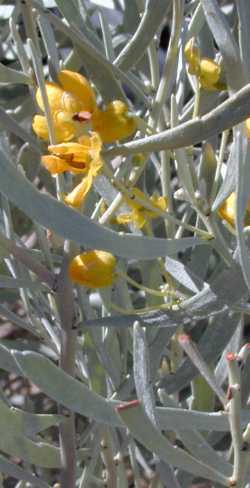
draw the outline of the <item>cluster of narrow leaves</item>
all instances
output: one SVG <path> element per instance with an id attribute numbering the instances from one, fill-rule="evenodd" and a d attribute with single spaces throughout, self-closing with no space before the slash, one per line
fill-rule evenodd
<path id="1" fill-rule="evenodd" d="M 0 398 L 0 487 L 124 487 L 189 488 L 202 481 L 215 488 L 220 486 L 246 488 L 250 483 L 249 376 L 247 333 L 250 281 L 249 239 L 250 205 L 250 81 L 250 4 L 248 0 L 227 1 L 209 0 L 21 0 L 0 2 L 1 45 L 0 82 L 0 256 L 1 320 L 15 325 L 15 335 L 0 342 L 1 391 Z M 20 377 L 25 384 L 34 385 L 38 393 L 15 396 L 4 386 L 11 377 Z"/>

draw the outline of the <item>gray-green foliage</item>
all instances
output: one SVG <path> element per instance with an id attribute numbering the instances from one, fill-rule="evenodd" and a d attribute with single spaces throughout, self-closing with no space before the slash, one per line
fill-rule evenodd
<path id="1" fill-rule="evenodd" d="M 0 486 L 7 486 L 14 477 L 19 488 L 29 486 L 48 487 L 60 482 L 62 488 L 102 486 L 124 488 L 131 486 L 127 472 L 132 471 L 132 483 L 138 488 L 143 477 L 149 487 L 189 488 L 201 479 L 209 480 L 214 488 L 222 486 L 248 487 L 250 480 L 249 421 L 249 377 L 248 346 L 244 344 L 250 310 L 249 218 L 244 219 L 249 200 L 250 177 L 249 166 L 250 151 L 244 121 L 250 114 L 250 11 L 249 0 L 226 1 L 206 0 L 12 0 L 0 3 L 1 52 L 0 75 L 0 256 L 1 320 L 14 324 L 22 338 L 4 339 L 0 345 L 0 365 L 4 382 L 14 376 L 37 386 L 42 400 L 31 394 L 17 399 L 2 386 L 0 393 L 0 472 Z M 47 152 L 47 144 L 38 139 L 31 128 L 33 115 L 38 112 L 35 99 L 37 84 L 42 89 L 47 78 L 56 82 L 58 71 L 62 68 L 81 72 L 92 82 L 99 105 L 118 99 L 127 102 L 131 114 L 137 116 L 138 128 L 133 140 L 107 145 L 102 152 L 108 171 L 96 179 L 83 210 L 76 211 L 57 199 L 73 182 L 68 174 L 54 180 L 40 165 L 40 156 Z M 76 254 L 85 249 L 99 249 L 111 252 L 117 257 L 118 277 L 111 288 L 98 290 L 72 285 L 67 276 L 68 254 Z M 125 195 L 131 182 L 151 197 L 154 192 L 167 198 L 168 209 L 158 211 L 158 218 L 139 228 L 131 221 L 125 228 L 116 224 L 113 218 L 130 210 L 119 190 L 123 184 Z M 217 91 L 200 88 L 196 77 L 189 74 L 183 48 L 193 36 L 203 56 L 219 62 L 225 90 Z M 236 192 L 235 222 L 229 225 L 217 212 L 231 192 Z M 170 40 L 162 46 L 160 40 L 163 27 L 169 29 Z M 13 303 L 20 304 L 22 316 L 13 308 Z M 45 411 L 46 400 L 50 409 Z"/>

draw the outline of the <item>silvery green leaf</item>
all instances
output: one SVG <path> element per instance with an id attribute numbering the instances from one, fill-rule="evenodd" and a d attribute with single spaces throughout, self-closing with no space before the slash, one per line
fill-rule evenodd
<path id="1" fill-rule="evenodd" d="M 225 394 L 220 385 L 218 385 L 215 376 L 208 363 L 204 359 L 202 355 L 196 345 L 194 341 L 192 341 L 190 337 L 185 334 L 180 335 L 178 341 L 184 350 L 186 354 L 190 359 L 199 372 L 201 376 L 205 379 L 207 383 L 216 394 L 218 397 L 222 405 L 226 408 L 228 401 Z"/>
<path id="2" fill-rule="evenodd" d="M 81 17 L 81 13 L 79 7 L 75 1 L 68 2 L 67 0 L 55 0 L 56 4 L 58 8 L 69 23 L 70 27 L 74 25 L 79 28 L 84 36 L 91 42 L 102 52 L 103 50 L 103 46 L 100 40 L 96 34 L 95 35 L 95 30 L 91 31 Z"/>
<path id="3" fill-rule="evenodd" d="M 10 351 L 5 347 L 1 344 L 0 345 L 0 368 L 11 373 L 18 375 L 20 374 L 20 371 Z M 2 311 L 0 308 L 0 312 L 2 315 Z"/>
<path id="4" fill-rule="evenodd" d="M 187 40 L 193 37 L 198 37 L 199 34 L 205 22 L 205 18 L 203 9 L 201 4 L 199 3 L 196 8 L 193 14 L 188 27 Z"/>
<path id="5" fill-rule="evenodd" d="M 242 269 L 242 272 L 249 290 L 250 290 L 250 272 L 249 253 L 249 249 L 246 243 L 246 237 L 244 231 L 244 221 L 245 211 L 248 203 L 249 197 L 250 173 L 249 159 L 250 155 L 250 144 L 243 135 L 243 127 L 240 132 L 238 132 L 235 137 L 239 139 L 237 159 L 236 158 L 237 166 L 237 174 L 236 197 L 236 219 L 235 224 L 236 228 L 237 242 L 239 250 L 239 257 Z"/>
<path id="6" fill-rule="evenodd" d="M 157 326 L 164 328 L 170 329 L 169 334 L 169 338 L 176 330 L 176 329 L 180 324 L 189 323 L 190 319 L 191 318 L 179 311 L 172 311 L 170 310 L 165 312 L 161 311 L 158 311 L 147 313 L 141 315 L 137 314 L 131 314 L 123 316 L 119 315 L 120 316 L 103 317 L 105 318 L 97 319 L 87 320 L 84 325 L 91 327 L 131 327 L 136 320 L 140 322 L 142 326 L 156 327 Z"/>
<path id="7" fill-rule="evenodd" d="M 230 476 L 232 472 L 232 465 L 228 462 L 213 449 L 206 440 L 205 436 L 203 435 L 194 428 L 193 430 L 177 429 L 177 434 L 180 439 L 191 454 L 202 462 L 207 463 L 215 469 L 221 470 L 226 476 Z M 160 398 L 163 403 L 165 407 L 180 409 L 178 403 L 176 402 L 163 391 L 159 393 Z"/>
<path id="8" fill-rule="evenodd" d="M 47 54 L 48 58 L 48 64 L 50 68 L 52 78 L 56 81 L 56 76 L 59 70 L 59 60 L 58 51 L 56 47 L 56 42 L 53 30 L 51 26 L 46 17 L 47 16 L 38 15 L 37 20 L 42 37 Z"/>
<path id="9" fill-rule="evenodd" d="M 24 73 L 8 67 L 0 63 L 0 85 L 3 84 L 11 84 L 11 83 L 15 84 L 19 84 L 32 85 L 33 83 L 32 79 L 29 77 Z"/>
<path id="10" fill-rule="evenodd" d="M 42 355 L 30 352 L 23 352 L 13 351 L 13 356 L 22 372 L 26 376 L 45 393 L 59 403 L 69 409 L 82 415 L 96 420 L 102 423 L 106 423 L 116 425 L 120 424 L 119 418 L 113 408 L 105 399 L 88 389 L 83 383 L 73 378 L 60 369 Z"/>
<path id="11" fill-rule="evenodd" d="M 141 326 L 138 321 L 135 321 L 133 329 L 133 339 L 134 377 L 137 396 L 141 403 L 147 415 L 150 419 L 153 424 L 157 427 L 157 421 L 155 413 L 155 403 L 154 394 L 150 379 L 150 371 L 149 352 L 148 347 L 146 341 L 146 334 Z"/>
<path id="12" fill-rule="evenodd" d="M 113 46 L 112 37 L 109 24 L 104 12 L 101 9 L 99 12 L 99 16 L 100 24 L 102 31 L 102 36 L 104 44 L 106 57 L 112 62 L 113 62 L 115 58 L 115 54 Z"/>
<path id="13" fill-rule="evenodd" d="M 178 176 L 180 181 L 180 185 L 187 191 L 188 197 L 192 200 L 194 197 L 195 190 L 189 161 L 187 155 L 186 149 L 175 149 L 174 153 L 175 155 Z M 176 100 L 174 96 L 172 96 L 171 101 L 171 109 L 172 127 L 176 127 L 178 124 L 178 114 L 177 109 Z"/>
<path id="14" fill-rule="evenodd" d="M 121 341 L 122 343 L 122 337 L 119 337 L 116 330 L 114 328 L 107 331 L 103 343 L 103 347 L 106 353 L 106 357 L 109 358 L 109 363 L 112 364 L 112 373 L 113 371 L 112 379 L 116 380 L 114 384 L 117 388 L 121 383 L 122 369 L 122 363 L 121 352 L 122 346 Z"/>
<path id="15" fill-rule="evenodd" d="M 182 488 L 179 483 L 175 475 L 174 468 L 166 464 L 167 463 L 160 462 L 158 466 L 157 465 L 157 469 L 159 473 L 161 481 L 165 483 L 173 488 Z"/>
<path id="16" fill-rule="evenodd" d="M 180 308 L 185 310 L 192 314 L 196 312 L 204 314 L 206 312 L 208 313 L 222 310 L 225 306 L 232 307 L 238 303 L 248 293 L 246 285 L 239 265 L 235 262 L 230 269 L 226 269 L 222 272 L 214 279 L 209 283 L 206 284 L 204 288 L 191 298 L 185 300 L 180 304 Z M 235 286 L 231 286 L 233 282 Z"/>
<path id="17" fill-rule="evenodd" d="M 10 419 L 12 419 L 12 416 L 15 416 L 15 423 L 21 431 L 25 432 L 25 436 L 32 436 L 45 430 L 52 426 L 59 425 L 64 419 L 62 416 L 53 414 L 35 414 L 24 411 L 16 408 L 12 408 L 11 411 Z"/>
<path id="18" fill-rule="evenodd" d="M 134 437 L 150 451 L 155 453 L 162 461 L 180 468 L 190 473 L 219 482 L 226 486 L 227 480 L 219 471 L 216 471 L 209 466 L 200 462 L 181 449 L 177 447 L 172 446 L 168 440 L 157 430 L 149 419 L 140 405 L 129 408 L 125 408 L 119 409 L 119 414 L 127 426 Z"/>
<path id="19" fill-rule="evenodd" d="M 38 488 L 49 488 L 49 485 L 44 481 L 40 479 L 32 474 L 27 470 L 19 466 L 5 458 L 4 456 L 0 455 L 0 471 L 6 475 L 13 477 L 13 478 L 23 480 Z"/>
<path id="20" fill-rule="evenodd" d="M 4 109 L 0 106 L 0 124 L 3 124 L 5 130 L 8 130 L 9 132 L 14 134 L 19 137 L 22 141 L 27 142 L 28 142 L 33 150 L 40 155 L 41 155 L 41 150 L 40 145 L 38 141 L 34 136 L 30 134 L 17 123 L 14 118 L 7 114 Z"/>
<path id="21" fill-rule="evenodd" d="M 1 451 L 11 456 L 19 458 L 29 463 L 46 468 L 60 468 L 60 452 L 58 448 L 43 442 L 35 442 L 27 438 L 23 435 L 15 431 L 14 415 L 13 414 L 12 419 L 11 428 L 10 424 L 5 422 L 3 417 L 0 423 L 0 426 L 2 435 L 0 438 L 0 447 Z"/>
<path id="22" fill-rule="evenodd" d="M 212 205 L 212 211 L 216 211 L 225 199 L 234 191 L 236 183 L 237 163 L 237 155 L 239 140 L 237 137 L 232 143 L 230 150 L 230 152 L 227 163 L 225 176 L 214 201 Z"/>
<path id="23" fill-rule="evenodd" d="M 179 284 L 194 293 L 197 293 L 203 289 L 206 283 L 193 273 L 189 268 L 179 261 L 169 257 L 165 259 L 166 270 Z"/>
<path id="24" fill-rule="evenodd" d="M 136 31 L 133 36 L 116 58 L 115 63 L 121 70 L 127 71 L 133 67 L 133 65 L 137 64 L 143 55 L 158 29 L 161 25 L 167 12 L 170 2 L 164 2 L 161 0 L 150 0 L 146 5 L 144 12 Z"/>
<path id="25" fill-rule="evenodd" d="M 218 384 L 223 385 L 227 378 L 227 361 L 226 356 L 227 352 L 232 352 L 236 354 L 237 354 L 239 350 L 242 343 L 242 320 L 240 320 L 238 325 L 228 344 L 224 349 L 224 352 L 221 357 L 217 365 L 215 370 L 215 374 L 217 381 Z"/>
<path id="26" fill-rule="evenodd" d="M 248 28 L 250 21 L 250 5 L 248 0 L 239 0 L 236 5 L 237 7 L 239 18 L 238 26 L 239 32 L 239 40 L 241 59 L 242 62 L 245 66 L 248 77 L 248 82 L 250 77 L 250 66 L 249 43 L 250 43 L 249 28 Z"/>
<path id="27" fill-rule="evenodd" d="M 197 346 L 205 361 L 209 364 L 216 360 L 219 354 L 222 352 L 234 333 L 239 323 L 239 314 L 228 315 L 227 313 L 222 313 L 213 319 L 208 326 L 197 345 Z M 159 387 L 165 387 L 168 393 L 169 394 L 180 390 L 186 386 L 198 373 L 197 369 L 194 366 L 188 359 L 184 359 L 181 365 L 176 372 L 174 376 L 167 375 L 166 377 L 159 381 Z"/>
<path id="28" fill-rule="evenodd" d="M 102 331 L 96 328 L 91 330 L 91 335 L 97 354 L 100 359 L 101 363 L 106 371 L 110 377 L 115 387 L 118 387 L 120 383 L 120 367 L 116 368 L 115 362 L 113 360 L 112 354 L 109 353 L 112 352 L 108 350 L 108 346 L 106 342 L 102 340 Z M 113 340 L 113 346 L 115 349 L 115 345 L 118 347 L 116 340 Z"/>
<path id="29" fill-rule="evenodd" d="M 149 353 L 150 357 L 149 361 L 150 367 L 150 381 L 154 381 L 158 368 L 159 368 L 163 352 L 165 351 L 170 340 L 176 331 L 178 327 L 169 327 L 159 328 L 157 332 L 155 337 L 153 338 L 149 344 Z"/>
<path id="30" fill-rule="evenodd" d="M 179 431 L 185 430 L 212 431 L 222 431 L 226 432 L 230 430 L 228 418 L 228 414 L 223 411 L 217 412 L 199 412 L 201 411 L 183 409 L 171 407 L 156 407 L 157 418 L 162 430 L 168 431 L 173 429 Z M 249 413 L 248 416 L 243 419 L 243 425 L 247 424 L 247 420 L 250 416 Z"/>
<path id="31" fill-rule="evenodd" d="M 175 254 L 197 244 L 207 245 L 207 242 L 196 238 L 170 239 L 156 238 L 149 238 L 132 235 L 120 234 L 99 225 L 51 197 L 41 193 L 22 175 L 6 157 L 0 148 L 0 168 L 1 172 L 0 191 L 31 218 L 38 222 L 43 226 L 68 239 L 73 240 L 79 244 L 87 247 L 98 248 L 109 251 L 118 256 L 125 257 L 143 259 L 152 259 L 159 256 Z"/>

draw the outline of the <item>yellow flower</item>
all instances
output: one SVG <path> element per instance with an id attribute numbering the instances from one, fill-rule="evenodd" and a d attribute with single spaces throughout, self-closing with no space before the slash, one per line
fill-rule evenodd
<path id="1" fill-rule="evenodd" d="M 65 203 L 75 208 L 79 208 L 83 202 L 92 186 L 93 182 L 95 178 L 101 170 L 103 165 L 103 161 L 100 155 L 100 153 L 102 146 L 102 142 L 98 134 L 94 134 L 90 137 L 86 136 L 82 136 L 79 140 L 80 144 L 79 145 L 83 146 L 85 152 L 91 159 L 87 161 L 86 157 L 86 169 L 79 170 L 79 169 L 72 168 L 72 162 L 71 165 L 70 172 L 77 173 L 82 172 L 87 174 L 82 180 L 64 199 Z M 78 148 L 75 154 L 76 161 L 81 158 Z"/>
<path id="2" fill-rule="evenodd" d="M 92 124 L 93 130 L 99 133 L 104 143 L 109 143 L 113 142 L 127 138 L 132 135 L 136 131 L 137 127 L 136 119 L 128 115 L 128 108 L 126 104 L 119 100 L 115 100 L 107 105 L 106 110 L 102 111 L 98 109 L 93 113 L 92 120 Z"/>
<path id="3" fill-rule="evenodd" d="M 234 191 L 223 203 L 220 207 L 218 211 L 219 216 L 223 219 L 227 221 L 230 225 L 234 226 L 235 224 L 236 199 L 236 195 Z M 248 203 L 246 209 L 246 213 L 244 223 L 245 227 L 246 226 L 250 225 L 250 200 L 249 198 Z"/>
<path id="4" fill-rule="evenodd" d="M 165 197 L 157 197 L 155 194 L 148 199 L 145 195 L 140 189 L 134 187 L 133 192 L 132 198 L 123 197 L 126 203 L 132 210 L 131 212 L 124 214 L 118 215 L 116 219 L 117 223 L 122 224 L 134 223 L 139 229 L 143 228 L 143 227 L 147 221 L 158 217 L 157 210 L 165 211 L 167 207 L 167 201 Z M 150 203 L 155 209 L 155 211 L 146 208 L 140 203 L 134 201 L 133 196 L 138 198 L 146 203 Z"/>
<path id="5" fill-rule="evenodd" d="M 59 85 L 52 82 L 46 82 L 46 89 L 57 143 L 66 142 L 84 132 L 84 123 L 88 122 L 92 114 L 96 108 L 96 104 L 95 95 L 90 85 L 85 77 L 80 74 L 66 70 L 62 70 L 58 75 Z M 48 128 L 47 124 L 46 117 L 41 115 L 36 115 L 33 120 L 33 130 L 39 137 L 47 141 L 49 140 Z M 38 89 L 36 95 L 36 100 L 40 109 L 44 112 L 44 106 L 40 89 Z"/>
<path id="6" fill-rule="evenodd" d="M 69 275 L 72 281 L 80 284 L 90 288 L 99 288 L 109 286 L 113 283 L 114 277 L 114 273 L 116 264 L 116 260 L 114 256 L 108 252 L 96 250 L 92 250 L 81 254 L 72 259 L 69 266 Z"/>
<path id="7" fill-rule="evenodd" d="M 129 116 L 127 105 L 121 101 L 116 100 L 108 104 L 105 110 L 100 110 L 97 106 L 94 92 L 86 78 L 78 73 L 67 70 L 63 70 L 58 73 L 58 78 L 60 85 L 52 82 L 46 82 L 46 88 L 52 119 L 56 139 L 56 143 L 67 142 L 76 137 L 84 133 L 89 127 L 100 134 L 103 142 L 108 143 L 129 137 L 136 131 L 137 125 L 135 117 Z M 45 115 L 35 115 L 33 119 L 33 131 L 42 139 L 48 141 L 49 137 L 47 121 Z M 44 113 L 44 106 L 40 89 L 36 91 L 36 99 L 38 106 Z"/>
<path id="8" fill-rule="evenodd" d="M 42 163 L 50 173 L 54 175 L 68 171 L 75 174 L 80 173 L 87 173 L 93 163 L 93 161 L 100 160 L 100 153 L 102 146 L 102 142 L 98 134 L 92 132 L 91 136 L 83 136 L 78 139 L 78 142 L 67 142 L 55 145 L 48 146 L 49 155 L 42 156 Z"/>
<path id="9" fill-rule="evenodd" d="M 223 89 L 224 85 L 219 82 L 221 74 L 221 69 L 219 65 L 215 62 L 212 60 L 208 58 L 203 58 L 200 62 L 198 78 L 202 87 L 203 88 L 210 91 L 219 90 Z"/>
<path id="10" fill-rule="evenodd" d="M 199 81 L 201 87 L 204 89 L 209 91 L 222 90 L 226 89 L 226 85 L 220 81 L 221 75 L 221 68 L 219 64 L 209 58 L 201 58 L 199 49 L 194 43 L 193 37 L 186 45 L 184 50 L 184 54 L 188 64 L 188 71 L 191 75 L 195 75 Z"/>

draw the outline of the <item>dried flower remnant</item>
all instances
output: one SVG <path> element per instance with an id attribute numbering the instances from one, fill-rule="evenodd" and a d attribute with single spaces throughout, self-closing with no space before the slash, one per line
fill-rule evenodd
<path id="1" fill-rule="evenodd" d="M 108 252 L 97 250 L 92 250 L 81 254 L 72 259 L 69 266 L 69 275 L 72 281 L 90 288 L 99 288 L 112 285 L 115 275 L 116 258 Z"/>
<path id="2" fill-rule="evenodd" d="M 96 105 L 95 94 L 86 78 L 78 73 L 66 70 L 62 70 L 58 75 L 60 85 L 52 82 L 46 82 L 46 89 L 55 133 L 56 143 L 66 142 L 82 134 L 88 126 L 90 115 L 94 112 Z M 42 115 L 35 115 L 33 122 L 33 131 L 42 139 L 49 141 L 48 127 L 46 117 Z M 44 105 L 39 87 L 36 93 L 36 100 L 40 109 L 44 112 Z M 79 113 L 85 113 L 86 125 L 82 117 L 80 122 L 76 115 Z"/>
<path id="3" fill-rule="evenodd" d="M 155 195 L 152 196 L 148 199 L 142 191 L 138 188 L 134 188 L 132 192 L 132 198 L 124 197 L 124 200 L 128 206 L 133 210 L 128 213 L 118 215 L 116 219 L 117 223 L 122 224 L 134 223 L 139 229 L 143 228 L 147 221 L 159 217 L 158 211 L 165 211 L 167 207 L 167 199 L 164 197 L 159 197 Z M 153 207 L 155 207 L 155 212 L 154 210 L 150 210 L 143 206 L 143 203 L 139 203 L 133 200 L 133 196 L 149 204 Z"/>

